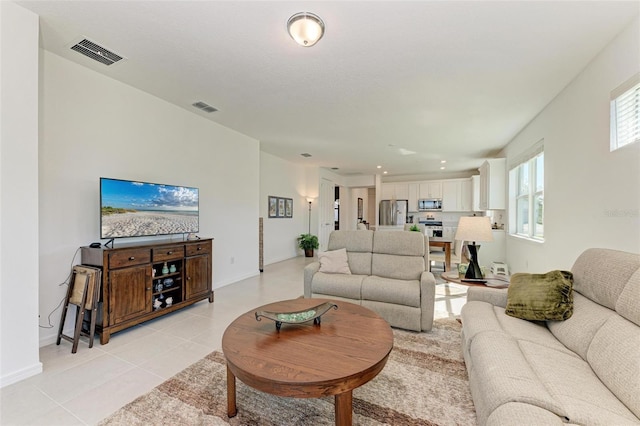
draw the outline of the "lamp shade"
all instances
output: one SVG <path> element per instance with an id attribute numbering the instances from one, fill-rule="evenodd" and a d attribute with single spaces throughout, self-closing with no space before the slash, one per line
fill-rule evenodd
<path id="1" fill-rule="evenodd" d="M 317 41 L 321 39 L 324 33 L 324 22 L 317 15 L 307 12 L 301 12 L 290 17 L 287 23 L 287 28 L 290 35 L 296 42 L 302 46 L 307 47 L 313 46 Z"/>
<path id="2" fill-rule="evenodd" d="M 488 242 L 493 240 L 493 234 L 491 228 L 490 218 L 486 216 L 476 216 L 472 217 L 460 217 L 458 225 L 455 240 Z"/>

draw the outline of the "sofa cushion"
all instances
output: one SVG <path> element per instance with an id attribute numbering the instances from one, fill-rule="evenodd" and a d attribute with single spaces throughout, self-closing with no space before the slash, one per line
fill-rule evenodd
<path id="1" fill-rule="evenodd" d="M 590 366 L 599 378 L 636 416 L 640 419 L 640 399 L 638 395 L 640 391 L 640 328 L 618 315 L 612 315 L 598 331 L 594 337 L 588 349 L 587 360 Z"/>
<path id="2" fill-rule="evenodd" d="M 507 297 L 506 314 L 511 316 L 528 320 L 564 320 L 571 317 L 573 312 L 572 275 L 569 271 L 552 271 L 545 274 L 538 274 L 516 273 L 511 276 Z"/>
<path id="3" fill-rule="evenodd" d="M 563 411 L 570 422 L 580 424 L 608 425 L 613 424 L 629 424 L 637 419 L 619 399 L 600 381 L 587 362 L 575 356 L 570 356 L 555 350 L 528 342 L 519 341 L 520 347 L 532 370 L 541 381 L 557 403 L 561 406 Z"/>
<path id="4" fill-rule="evenodd" d="M 640 267 L 640 255 L 606 249 L 587 249 L 577 259 L 572 268 L 574 279 L 574 290 L 578 292 L 599 304 L 614 310 L 619 297 L 631 277 Z"/>
<path id="5" fill-rule="evenodd" d="M 567 417 L 563 408 L 547 390 L 544 384 L 530 366 L 529 361 L 521 351 L 518 341 L 504 332 L 488 332 L 477 334 L 469 343 L 469 353 L 474 362 L 469 372 L 472 395 L 477 412 L 479 424 L 484 424 L 491 413 L 500 406 L 509 402 L 520 402 L 535 405 L 548 410 L 560 417 Z"/>
<path id="6" fill-rule="evenodd" d="M 401 256 L 385 254 L 372 253 L 372 275 L 388 278 L 404 280 L 419 280 L 421 275 L 425 270 L 425 262 L 423 257 L 411 256 Z"/>
<path id="7" fill-rule="evenodd" d="M 371 275 L 371 254 L 373 246 L 373 239 L 374 231 L 368 230 L 364 231 L 334 231 L 330 234 L 328 244 L 328 250 L 335 250 L 343 248 L 347 249 L 349 266 L 352 274 L 365 275 Z"/>
<path id="8" fill-rule="evenodd" d="M 362 283 L 361 295 L 363 300 L 367 300 L 378 301 L 408 306 L 420 307 L 420 284 L 418 280 L 401 280 L 379 277 L 374 275 L 365 278 Z"/>
<path id="9" fill-rule="evenodd" d="M 320 265 L 319 272 L 329 273 L 351 274 L 351 271 L 349 267 L 348 258 L 346 249 L 342 248 L 337 250 L 321 252 L 318 253 L 318 258 Z"/>
<path id="10" fill-rule="evenodd" d="M 585 360 L 587 359 L 587 353 L 593 338 L 600 328 L 611 316 L 616 315 L 615 312 L 600 305 L 590 300 L 578 293 L 574 292 L 574 312 L 571 318 L 564 321 L 551 321 L 547 322 L 547 326 L 553 335 L 564 345 Z"/>
<path id="11" fill-rule="evenodd" d="M 640 268 L 631 277 L 618 298 L 615 308 L 620 315 L 637 325 L 640 326 Z"/>
<path id="12" fill-rule="evenodd" d="M 334 250 L 342 248 L 346 248 L 347 251 L 352 252 L 372 252 L 374 231 L 369 230 L 365 231 L 335 231 L 330 233 L 328 244 L 328 250 Z"/>
<path id="13" fill-rule="evenodd" d="M 361 299 L 361 285 L 363 280 L 366 276 L 362 275 L 330 274 L 319 272 L 314 275 L 312 285 L 312 292 L 314 293 L 337 296 L 352 299 Z"/>
<path id="14" fill-rule="evenodd" d="M 401 256 L 416 256 L 423 257 L 425 254 L 425 239 L 424 234 L 416 232 L 374 232 L 372 253 L 389 254 Z"/>

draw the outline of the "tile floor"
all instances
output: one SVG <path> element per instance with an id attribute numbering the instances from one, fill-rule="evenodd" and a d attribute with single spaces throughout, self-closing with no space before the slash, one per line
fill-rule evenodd
<path id="1" fill-rule="evenodd" d="M 64 341 L 58 346 L 54 344 L 40 348 L 40 358 L 43 365 L 43 373 L 18 383 L 0 389 L 0 425 L 93 425 L 119 408 L 158 385 L 165 380 L 211 352 L 220 348 L 222 335 L 228 324 L 241 314 L 261 305 L 279 300 L 300 297 L 303 293 L 303 266 L 314 259 L 299 257 L 267 266 L 262 274 L 215 290 L 215 301 L 212 305 L 205 300 L 179 311 L 112 335 L 109 344 L 102 346 L 98 340 L 90 350 L 82 338 L 76 354 L 71 354 L 71 343 Z M 453 284 L 439 283 L 436 290 L 436 318 L 458 315 L 466 298 L 466 287 Z"/>

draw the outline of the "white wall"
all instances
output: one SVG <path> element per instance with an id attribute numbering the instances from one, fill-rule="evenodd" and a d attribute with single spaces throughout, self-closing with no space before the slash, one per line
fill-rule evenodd
<path id="1" fill-rule="evenodd" d="M 305 167 L 294 164 L 264 152 L 260 152 L 260 216 L 264 218 L 264 261 L 265 265 L 295 257 L 303 252 L 297 248 L 297 238 L 300 234 L 309 232 L 309 207 L 306 196 L 317 197 L 317 190 L 313 194 L 307 190 L 307 171 Z M 268 218 L 268 196 L 292 198 L 294 202 L 293 218 Z M 312 227 L 312 233 L 317 234 Z"/>
<path id="2" fill-rule="evenodd" d="M 200 191 L 200 237 L 214 237 L 213 268 L 214 289 L 258 273 L 259 161 L 259 142 L 181 108 L 45 51 L 41 67 L 43 82 L 40 98 L 41 111 L 40 162 L 40 323 L 46 325 L 46 318 L 64 296 L 65 288 L 57 286 L 68 275 L 72 259 L 77 248 L 99 239 L 99 176 L 199 187 Z M 60 314 L 59 310 L 52 316 L 54 328 L 41 330 L 41 344 L 53 342 Z"/>
<path id="3" fill-rule="evenodd" d="M 0 386 L 11 384 L 42 371 L 42 365 L 39 361 L 38 338 L 38 204 L 38 16 L 12 3 L 0 2 L 0 70 L 2 91 L 0 98 Z"/>
<path id="4" fill-rule="evenodd" d="M 533 271 L 542 272 L 557 268 L 570 269 L 578 255 L 588 247 L 602 247 L 640 253 L 640 142 L 609 153 L 609 124 L 610 92 L 640 70 L 640 25 L 637 19 L 604 49 L 505 149 L 508 164 L 544 137 L 545 161 L 545 243 L 539 244 L 507 237 L 507 259 L 512 271 Z"/>

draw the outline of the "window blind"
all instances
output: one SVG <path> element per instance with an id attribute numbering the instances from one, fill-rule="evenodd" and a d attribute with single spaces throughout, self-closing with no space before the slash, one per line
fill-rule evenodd
<path id="1" fill-rule="evenodd" d="M 611 110 L 611 151 L 640 140 L 640 75 L 636 75 L 618 88 L 612 93 Z"/>

